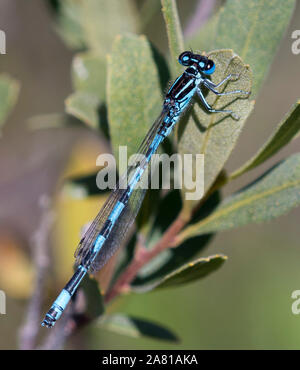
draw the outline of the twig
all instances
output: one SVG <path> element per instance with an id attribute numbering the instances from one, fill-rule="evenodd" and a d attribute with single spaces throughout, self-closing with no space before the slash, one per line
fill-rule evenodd
<path id="1" fill-rule="evenodd" d="M 36 269 L 36 276 L 34 286 L 33 294 L 29 303 L 24 323 L 19 332 L 19 347 L 24 350 L 33 349 L 36 344 L 36 339 L 40 326 L 41 306 L 45 277 L 49 266 L 48 243 L 48 239 L 54 220 L 54 212 L 50 209 L 51 207 L 50 199 L 46 194 L 40 197 L 39 201 L 42 212 L 41 221 L 39 226 L 32 238 L 34 264 Z"/>
<path id="2" fill-rule="evenodd" d="M 75 332 L 86 325 L 91 322 L 91 318 L 85 315 L 85 312 L 84 312 L 86 304 L 85 298 L 80 288 L 73 297 L 70 303 L 66 309 L 63 316 L 59 320 L 56 324 L 54 328 L 48 329 L 49 335 L 45 339 L 42 345 L 36 348 L 42 350 L 55 350 L 62 349 L 67 339 Z M 81 236 L 83 235 L 89 226 L 89 224 L 85 224 L 82 228 L 81 232 Z"/>
<path id="3" fill-rule="evenodd" d="M 173 77 L 181 73 L 181 67 L 176 61 L 178 56 L 184 49 L 184 44 L 182 32 L 177 8 L 175 0 L 161 0 L 162 7 L 162 11 L 165 21 L 169 47 L 173 63 L 171 65 L 172 73 Z"/>
<path id="4" fill-rule="evenodd" d="M 66 310 L 66 311 L 57 324 L 56 322 L 55 328 L 51 329 L 49 334 L 46 338 L 43 344 L 36 349 L 40 350 L 58 350 L 63 348 L 66 340 L 75 330 L 76 326 L 74 322 L 71 317 L 73 313 L 73 305 L 71 304 Z"/>
<path id="5" fill-rule="evenodd" d="M 180 214 L 175 221 L 169 227 L 162 237 L 150 251 L 145 248 L 138 248 L 132 261 L 119 278 L 111 289 L 107 294 L 105 298 L 105 302 L 107 303 L 116 297 L 120 293 L 125 291 L 129 289 L 129 285 L 133 280 L 136 276 L 139 270 L 151 260 L 164 250 L 172 246 L 172 244 L 175 240 L 176 236 L 186 224 L 187 220 L 183 219 Z"/>

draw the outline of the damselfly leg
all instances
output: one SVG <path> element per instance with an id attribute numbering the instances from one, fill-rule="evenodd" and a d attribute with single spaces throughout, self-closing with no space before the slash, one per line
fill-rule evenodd
<path id="1" fill-rule="evenodd" d="M 231 110 L 217 109 L 212 108 L 208 102 L 206 100 L 201 90 L 199 88 L 197 91 L 197 95 L 198 95 L 201 101 L 207 110 L 211 113 L 227 113 L 231 115 L 235 120 L 239 120 L 240 117 L 235 113 Z"/>
<path id="2" fill-rule="evenodd" d="M 220 82 L 221 83 L 215 84 L 213 82 L 206 78 L 202 80 L 202 84 L 211 91 L 218 96 L 222 96 L 236 94 L 240 94 L 247 95 L 247 96 L 251 93 L 241 90 L 236 90 L 224 92 L 220 92 L 215 89 L 219 87 L 227 81 L 233 77 L 239 77 L 239 75 L 235 74 L 230 74 L 225 78 Z M 240 117 L 235 113 L 231 110 L 227 110 L 219 109 L 219 110 L 212 108 L 208 102 L 206 100 L 202 92 L 200 87 L 198 87 L 197 90 L 197 94 L 199 97 L 201 101 L 207 110 L 212 113 L 229 113 L 234 119 L 238 120 Z"/>

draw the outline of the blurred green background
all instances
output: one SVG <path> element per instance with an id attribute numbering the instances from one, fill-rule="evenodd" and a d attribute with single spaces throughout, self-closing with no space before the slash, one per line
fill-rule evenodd
<path id="1" fill-rule="evenodd" d="M 30 240 L 38 225 L 41 213 L 37 200 L 41 194 L 55 195 L 56 222 L 51 240 L 57 265 L 51 278 L 55 280 L 54 293 L 61 287 L 72 268 L 72 254 L 78 238 L 78 231 L 88 217 L 92 217 L 99 208 L 99 201 L 97 197 L 87 201 L 66 199 L 57 191 L 62 178 L 68 174 L 84 174 L 95 168 L 95 156 L 108 149 L 105 139 L 84 127 L 35 130 L 28 130 L 28 119 L 37 115 L 64 112 L 64 100 L 72 92 L 70 68 L 74 53 L 68 48 L 53 28 L 54 14 L 48 2 L 40 0 L 2 0 L 0 4 L 0 28 L 6 32 L 7 42 L 7 55 L 0 55 L 0 69 L 21 82 L 21 90 L 17 104 L 4 127 L 0 147 L 0 288 L 7 293 L 7 315 L 0 315 L 0 350 L 17 348 L 18 331 L 23 321 L 31 289 L 32 270 Z M 124 312 L 151 319 L 172 328 L 182 340 L 178 345 L 146 339 L 130 338 L 89 326 L 68 341 L 67 348 L 92 349 L 300 349 L 300 316 L 293 315 L 291 309 L 291 292 L 300 288 L 299 259 L 299 226 L 300 208 L 267 224 L 248 226 L 235 230 L 218 234 L 209 247 L 208 254 L 225 253 L 229 258 L 222 268 L 204 280 L 178 289 L 125 297 L 118 303 Z M 238 144 L 226 165 L 227 169 L 234 170 L 245 162 L 263 144 L 280 120 L 299 97 L 300 76 L 299 72 L 300 56 L 291 53 L 291 32 L 300 28 L 300 3 L 297 2 L 296 10 L 257 100 L 254 111 L 241 135 Z M 294 141 L 265 164 L 247 174 L 225 188 L 224 194 L 230 194 L 261 174 L 274 163 L 299 149 L 299 139 Z M 144 32 L 164 55 L 167 48 L 167 40 L 159 3 L 153 2 L 154 13 Z M 177 0 L 179 12 L 184 30 L 198 2 L 193 0 Z"/>

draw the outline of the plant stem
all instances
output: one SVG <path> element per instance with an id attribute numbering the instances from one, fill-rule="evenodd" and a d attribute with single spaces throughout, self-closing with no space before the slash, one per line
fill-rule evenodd
<path id="1" fill-rule="evenodd" d="M 36 269 L 36 275 L 34 285 L 34 292 L 31 298 L 28 306 L 24 324 L 22 326 L 19 331 L 19 347 L 23 350 L 31 350 L 35 348 L 37 338 L 40 327 L 39 319 L 41 314 L 41 308 L 44 289 L 45 279 L 50 263 L 48 238 L 52 228 L 55 216 L 51 208 L 51 203 L 50 199 L 46 194 L 40 197 L 39 201 L 42 211 L 40 224 L 34 234 L 32 240 L 34 264 Z"/>
<path id="2" fill-rule="evenodd" d="M 122 292 L 128 289 L 130 284 L 136 276 L 139 270 L 151 260 L 164 250 L 172 246 L 178 233 L 179 233 L 186 224 L 188 220 L 182 218 L 180 214 L 175 221 L 171 224 L 162 237 L 150 251 L 145 248 L 138 248 L 132 261 L 121 275 L 114 285 L 111 289 L 107 294 L 105 298 L 105 302 L 107 303 L 113 299 Z"/>
<path id="3" fill-rule="evenodd" d="M 162 11 L 166 25 L 168 40 L 169 47 L 171 55 L 172 65 L 171 64 L 172 73 L 173 77 L 181 73 L 181 66 L 177 63 L 177 59 L 179 54 L 184 51 L 184 44 L 182 31 L 177 9 L 176 2 L 175 0 L 161 0 L 162 7 Z"/>
<path id="4" fill-rule="evenodd" d="M 175 220 L 169 227 L 164 234 L 161 239 L 157 242 L 153 248 L 149 250 L 144 247 L 143 244 L 138 245 L 134 258 L 113 286 L 107 293 L 104 300 L 106 304 L 109 302 L 122 292 L 130 289 L 129 285 L 137 275 L 138 271 L 160 253 L 167 248 L 178 246 L 178 235 L 183 228 L 190 220 L 192 214 L 188 214 L 182 210 L 182 211 Z M 199 208 L 207 198 L 215 191 L 227 183 L 227 179 L 226 174 L 222 172 L 198 206 Z"/>

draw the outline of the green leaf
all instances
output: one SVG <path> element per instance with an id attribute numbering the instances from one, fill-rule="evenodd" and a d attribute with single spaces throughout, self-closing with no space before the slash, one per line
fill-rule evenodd
<path id="1" fill-rule="evenodd" d="M 237 120 L 233 119 L 230 115 L 222 113 L 208 113 L 200 103 L 196 102 L 193 107 L 183 118 L 180 123 L 178 130 L 178 147 L 180 155 L 189 154 L 195 155 L 197 154 L 204 154 L 204 194 L 210 188 L 227 160 L 235 145 L 247 118 L 252 110 L 254 103 L 240 94 L 235 94 L 219 97 L 211 92 L 205 97 L 209 104 L 214 108 L 219 109 L 225 107 L 232 110 L 241 117 Z M 213 76 L 213 83 L 221 82 L 229 73 L 238 74 L 239 78 L 228 82 L 224 91 L 230 91 L 238 89 L 246 91 L 251 91 L 251 79 L 252 75 L 249 66 L 245 65 L 239 57 L 230 50 L 220 50 L 209 53 L 209 57 L 215 61 L 216 65 L 216 70 Z M 193 191 L 183 188 L 182 193 L 184 204 L 184 211 L 189 215 L 199 200 L 186 200 L 186 193 Z M 188 172 L 183 174 L 188 177 Z"/>
<path id="2" fill-rule="evenodd" d="M 147 287 L 143 287 L 143 291 L 147 291 L 157 289 L 175 287 L 182 285 L 201 279 L 205 277 L 219 268 L 220 268 L 227 258 L 226 256 L 220 255 L 215 255 L 205 258 L 200 258 L 192 262 L 186 264 L 181 267 L 165 277 L 156 283 Z"/>
<path id="3" fill-rule="evenodd" d="M 144 36 L 126 35 L 128 36 L 118 36 L 115 41 L 112 48 L 112 53 L 108 60 L 108 84 L 107 88 L 108 108 L 108 114 L 111 140 L 114 154 L 117 157 L 120 145 L 127 145 L 128 153 L 129 156 L 136 152 L 136 150 L 160 112 L 162 104 L 159 73 L 157 69 L 150 44 Z"/>
<path id="4" fill-rule="evenodd" d="M 99 101 L 103 101 L 105 97 L 106 73 L 106 59 L 102 56 L 97 55 L 90 52 L 85 53 L 80 53 L 75 56 L 73 60 L 72 67 L 72 80 L 75 91 L 80 91 L 95 95 L 99 100 Z"/>
<path id="5" fill-rule="evenodd" d="M 11 111 L 15 104 L 18 96 L 19 90 L 19 84 L 18 82 L 7 75 L 1 73 L 0 78 L 0 127 L 2 127 L 7 117 Z"/>
<path id="6" fill-rule="evenodd" d="M 99 320 L 99 324 L 101 327 L 114 332 L 136 338 L 145 337 L 162 340 L 177 342 L 178 340 L 177 336 L 173 334 L 170 330 L 159 324 L 153 323 L 148 321 L 123 314 L 113 314 L 115 315 L 105 316 Z"/>
<path id="7" fill-rule="evenodd" d="M 297 140 L 300 136 L 300 130 L 293 138 L 293 140 Z"/>
<path id="8" fill-rule="evenodd" d="M 129 0 L 112 0 L 108 1 L 104 0 L 65 0 L 60 2 L 61 7 L 58 20 L 58 31 L 64 40 L 71 48 L 80 49 L 86 46 L 102 55 L 110 51 L 113 40 L 117 34 L 127 32 L 134 32 L 136 29 L 136 16 L 135 9 Z"/>
<path id="9" fill-rule="evenodd" d="M 81 49 L 86 45 L 85 38 L 85 34 L 83 28 L 81 24 L 82 13 L 81 6 L 82 8 L 81 2 L 78 2 L 78 0 L 65 0 L 60 2 L 59 11 L 56 28 L 57 31 L 64 41 L 70 48 L 77 49 Z"/>
<path id="10" fill-rule="evenodd" d="M 279 44 L 286 30 L 295 6 L 295 0 L 253 0 L 249 1 L 229 0 L 212 19 L 190 42 L 195 49 L 208 50 L 222 48 L 225 46 L 234 50 L 244 61 L 250 65 L 253 71 L 254 80 L 253 85 L 253 95 L 256 95 L 264 80 L 277 50 Z"/>
<path id="11" fill-rule="evenodd" d="M 98 127 L 98 116 L 97 111 L 99 104 L 99 100 L 95 95 L 80 91 L 77 91 L 68 97 L 65 102 L 66 112 L 81 120 L 89 126 L 95 129 Z"/>
<path id="12" fill-rule="evenodd" d="M 259 223 L 273 219 L 286 213 L 291 209 L 300 204 L 300 154 L 296 154 L 281 162 L 268 171 L 254 182 L 230 197 L 226 199 L 216 208 L 215 212 L 210 215 L 206 218 L 188 227 L 178 235 L 178 243 L 193 236 L 210 232 L 214 232 L 233 228 L 251 223 Z"/>
<path id="13" fill-rule="evenodd" d="M 182 32 L 180 23 L 176 4 L 175 0 L 161 0 L 162 6 L 162 11 L 166 25 L 169 47 L 171 54 L 171 61 L 173 78 L 178 74 L 182 73 L 182 67 L 177 63 L 177 59 L 180 53 L 184 51 L 184 45 Z"/>
<path id="14" fill-rule="evenodd" d="M 119 0 L 86 0 L 81 1 L 82 15 L 81 23 L 85 33 L 85 37 L 90 48 L 96 51 L 102 56 L 111 51 L 111 46 L 116 35 L 126 32 L 135 32 L 137 27 L 136 20 L 137 15 L 132 3 L 128 0 L 119 1 Z"/>
<path id="15" fill-rule="evenodd" d="M 159 202 L 157 206 L 158 212 L 156 212 L 155 219 L 151 228 L 148 233 L 146 241 L 147 246 L 150 250 L 156 242 L 161 239 L 162 235 L 176 218 L 181 210 L 182 204 L 179 190 L 175 189 L 177 190 L 172 190 L 167 193 Z"/>
<path id="16" fill-rule="evenodd" d="M 155 22 L 155 16 L 160 15 L 161 8 L 161 4 L 160 0 L 156 0 L 149 2 L 150 1 L 145 1 L 140 5 L 139 14 L 139 22 L 140 20 L 139 31 L 144 34 L 144 31 L 150 23 L 151 21 Z"/>
<path id="17" fill-rule="evenodd" d="M 122 273 L 132 260 L 134 258 L 134 254 L 135 248 L 137 241 L 137 233 L 133 233 L 132 237 L 131 237 L 126 246 L 126 248 L 121 248 L 118 258 L 118 263 L 115 269 L 114 274 L 111 280 L 110 286 L 113 286 Z"/>
<path id="18" fill-rule="evenodd" d="M 257 153 L 248 161 L 241 167 L 228 176 L 232 179 L 236 178 L 246 172 L 258 166 L 264 162 L 276 153 L 293 139 L 300 131 L 300 100 L 292 108 L 277 127 L 273 134 L 269 139 Z"/>
<path id="19" fill-rule="evenodd" d="M 91 127 L 95 129 L 106 124 L 101 116 L 100 111 L 101 102 L 103 102 L 105 98 L 106 63 L 104 58 L 90 52 L 84 53 L 78 54 L 74 57 L 72 67 L 72 78 L 75 92 L 68 97 L 65 102 L 66 110 L 68 113 L 81 120 Z"/>
<path id="20" fill-rule="evenodd" d="M 139 232 L 140 233 L 146 235 L 148 231 L 151 226 L 151 222 L 157 213 L 157 212 L 159 208 L 160 192 L 161 194 L 160 189 L 148 189 L 143 200 L 141 208 L 136 218 L 136 225 Z"/>
<path id="21" fill-rule="evenodd" d="M 87 276 L 86 276 L 81 285 L 81 289 L 83 289 L 85 300 L 84 315 L 88 317 L 90 319 L 94 319 L 102 315 L 105 311 L 103 299 L 98 287 L 98 284 L 96 280 Z"/>
<path id="22" fill-rule="evenodd" d="M 169 274 L 197 256 L 206 247 L 213 237 L 213 234 L 207 234 L 188 239 L 175 248 L 168 248 L 147 264 L 139 273 L 132 285 L 136 287 L 139 287 L 152 282 Z M 178 190 L 173 190 L 166 195 L 158 205 L 159 212 L 158 213 L 151 229 L 148 234 L 146 243 L 148 248 L 151 248 L 162 236 L 167 229 L 176 218 L 181 210 L 181 198 Z M 218 192 L 214 192 L 202 206 L 195 216 L 195 223 L 199 218 L 203 218 L 212 212 L 216 208 L 220 201 L 220 197 Z"/>

